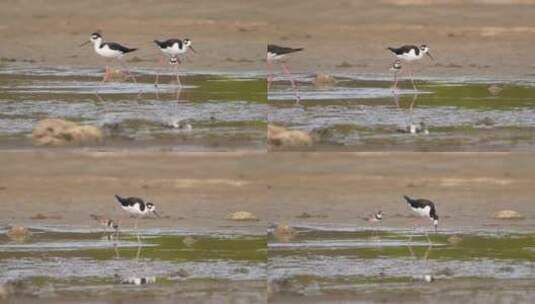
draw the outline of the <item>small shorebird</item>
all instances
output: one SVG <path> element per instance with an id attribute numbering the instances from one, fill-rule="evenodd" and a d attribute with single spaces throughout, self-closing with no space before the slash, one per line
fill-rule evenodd
<path id="1" fill-rule="evenodd" d="M 266 58 L 268 73 L 268 79 L 267 88 L 269 92 L 273 76 L 271 71 L 272 67 L 272 63 L 280 63 L 281 66 L 285 74 L 287 75 L 294 90 L 296 99 L 296 103 L 300 101 L 297 87 L 294 80 L 291 75 L 289 70 L 285 62 L 285 59 L 288 54 L 297 52 L 303 50 L 303 48 L 298 48 L 282 47 L 277 45 L 269 44 L 267 46 L 267 58 Z"/>
<path id="2" fill-rule="evenodd" d="M 132 216 L 135 216 L 136 219 L 134 228 L 137 232 L 137 225 L 139 217 L 150 216 L 148 215 L 153 214 L 160 218 L 158 213 L 156 212 L 156 208 L 154 204 L 150 202 L 145 202 L 142 198 L 133 197 L 123 198 L 116 194 L 115 196 L 117 200 L 118 200 L 120 204 L 122 209 Z M 138 241 L 140 241 L 140 237 L 138 233 Z"/>
<path id="3" fill-rule="evenodd" d="M 183 40 L 179 39 L 169 39 L 164 41 L 154 40 L 154 42 L 163 53 L 169 57 L 169 64 L 175 65 L 174 66 L 177 80 L 177 84 L 180 88 L 182 86 L 180 80 L 178 72 L 178 65 L 181 61 L 179 56 L 185 54 L 190 48 L 194 53 L 198 52 L 192 47 L 192 43 L 190 39 L 187 38 Z M 156 75 L 155 85 L 157 88 L 158 84 L 159 74 Z M 163 64 L 163 60 L 160 60 L 160 64 Z"/>
<path id="4" fill-rule="evenodd" d="M 363 217 L 363 220 L 367 221 L 369 223 L 378 223 L 383 221 L 383 218 L 384 214 L 382 210 L 380 210 L 374 214 L 372 214 L 367 217 Z"/>
<path id="5" fill-rule="evenodd" d="M 90 214 L 90 217 L 96 221 L 103 226 L 109 228 L 113 229 L 116 231 L 118 230 L 119 226 L 115 221 L 111 219 L 104 216 L 94 215 L 96 214 Z"/>
<path id="6" fill-rule="evenodd" d="M 432 201 L 425 199 L 412 199 L 404 194 L 404 197 L 410 209 L 421 217 L 430 219 L 433 223 L 436 233 L 438 229 L 439 217 L 437 214 L 435 205 Z"/>
<path id="7" fill-rule="evenodd" d="M 418 46 L 410 45 L 405 45 L 398 48 L 388 47 L 387 49 L 391 51 L 398 59 L 408 62 L 414 61 L 422 59 L 425 55 L 429 56 L 433 61 L 434 59 L 429 51 L 429 47 L 425 45 Z M 409 68 L 409 75 L 414 89 L 416 90 L 416 88 L 413 77 L 412 73 Z"/>
<path id="8" fill-rule="evenodd" d="M 79 46 L 81 47 L 89 43 L 93 44 L 95 52 L 99 55 L 106 58 L 114 58 L 118 60 L 121 65 L 125 70 L 129 77 L 136 83 L 136 79 L 130 72 L 124 63 L 120 59 L 126 54 L 137 50 L 137 48 L 129 48 L 113 42 L 103 42 L 103 39 L 100 33 L 96 32 L 91 34 L 90 40 L 83 43 Z M 111 74 L 110 70 L 107 64 L 105 68 L 105 73 L 103 81 L 108 81 Z"/>
<path id="9" fill-rule="evenodd" d="M 402 61 L 398 59 L 396 60 L 395 60 L 390 69 L 394 74 L 394 83 L 392 89 L 392 90 L 396 90 L 397 88 L 398 80 L 398 76 L 401 72 L 402 67 L 401 62 Z"/>

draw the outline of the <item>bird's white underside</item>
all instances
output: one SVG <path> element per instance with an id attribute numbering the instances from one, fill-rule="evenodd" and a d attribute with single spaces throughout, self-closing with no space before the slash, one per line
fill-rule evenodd
<path id="1" fill-rule="evenodd" d="M 417 214 L 422 217 L 425 217 L 430 218 L 430 212 L 431 208 L 428 206 L 427 206 L 423 208 L 415 208 L 411 207 L 411 210 Z"/>
<path id="2" fill-rule="evenodd" d="M 418 55 L 416 53 L 414 49 L 411 49 L 408 53 L 404 53 L 400 55 L 396 55 L 397 58 L 406 61 L 411 61 L 418 60 L 423 58 L 424 54 L 421 50 Z"/>
<path id="3" fill-rule="evenodd" d="M 166 54 L 171 56 L 175 56 L 186 53 L 188 49 L 188 48 L 183 45 L 183 49 L 179 48 L 179 44 L 178 43 L 174 43 L 171 47 L 161 48 L 160 49 L 162 52 Z"/>
<path id="4" fill-rule="evenodd" d="M 286 56 L 284 55 L 279 55 L 275 53 L 269 52 L 267 54 L 267 60 L 270 61 L 275 61 L 283 59 Z"/>
<path id="5" fill-rule="evenodd" d="M 131 215 L 139 216 L 143 216 L 148 215 L 149 212 L 147 208 L 145 207 L 144 211 L 141 211 L 139 208 L 139 204 L 136 203 L 135 205 L 131 206 L 121 206 L 121 208 Z"/>
<path id="6" fill-rule="evenodd" d="M 117 50 L 114 50 L 110 49 L 108 45 L 104 45 L 101 49 L 98 44 L 95 44 L 95 52 L 101 56 L 108 58 L 121 58 L 123 55 L 123 53 Z"/>

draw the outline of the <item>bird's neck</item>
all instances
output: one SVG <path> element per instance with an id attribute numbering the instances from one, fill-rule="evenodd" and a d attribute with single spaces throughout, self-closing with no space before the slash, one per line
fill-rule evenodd
<path id="1" fill-rule="evenodd" d="M 94 40 L 93 43 L 95 50 L 100 48 L 102 44 L 103 43 L 101 38 Z"/>

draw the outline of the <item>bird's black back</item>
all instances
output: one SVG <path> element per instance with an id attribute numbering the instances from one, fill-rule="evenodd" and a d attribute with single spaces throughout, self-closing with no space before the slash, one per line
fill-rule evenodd
<path id="1" fill-rule="evenodd" d="M 135 204 L 139 204 L 140 207 L 139 207 L 142 212 L 145 208 L 145 203 L 141 198 L 133 197 L 123 198 L 116 194 L 115 196 L 119 202 L 120 202 L 123 207 L 134 206 Z"/>
<path id="2" fill-rule="evenodd" d="M 268 44 L 267 49 L 268 52 L 280 55 L 287 54 L 295 52 L 301 51 L 304 49 L 302 48 L 297 48 L 283 47 L 271 44 Z"/>
<path id="3" fill-rule="evenodd" d="M 426 199 L 412 199 L 404 194 L 404 197 L 409 205 L 413 208 L 420 209 L 422 209 L 429 205 L 430 209 L 430 217 L 436 219 L 438 219 L 436 212 L 435 204 L 431 201 Z"/>
<path id="4" fill-rule="evenodd" d="M 178 39 L 169 39 L 164 41 L 154 40 L 154 42 L 161 48 L 166 48 L 171 47 L 176 43 L 178 43 L 178 46 L 181 50 L 183 44 L 182 40 Z"/>
<path id="5" fill-rule="evenodd" d="M 414 49 L 416 55 L 419 55 L 420 51 L 420 50 L 417 46 L 411 45 L 405 45 L 403 46 L 398 48 L 388 47 L 388 49 L 397 55 L 401 55 L 405 53 L 409 53 L 410 51 Z"/>
<path id="6" fill-rule="evenodd" d="M 123 53 L 127 53 L 132 52 L 137 50 L 137 48 L 129 48 L 121 45 L 117 43 L 109 42 L 105 42 L 107 43 L 103 43 L 100 47 L 103 48 L 106 44 L 110 49 L 119 51 Z"/>

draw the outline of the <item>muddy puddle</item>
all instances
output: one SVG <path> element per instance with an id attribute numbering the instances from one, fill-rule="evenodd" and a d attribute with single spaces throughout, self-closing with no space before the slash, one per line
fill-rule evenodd
<path id="1" fill-rule="evenodd" d="M 264 149 L 267 109 L 265 83 L 262 76 L 253 73 L 231 74 L 212 73 L 202 74 L 181 73 L 182 88 L 178 91 L 174 74 L 166 70 L 161 70 L 158 88 L 154 85 L 156 70 L 136 71 L 137 84 L 131 81 L 101 82 L 102 69 L 0 67 L 0 137 L 4 146 L 19 147 L 31 146 L 29 136 L 37 121 L 46 118 L 60 118 L 101 127 L 106 135 L 105 146 L 130 146 L 144 148 L 166 148 L 178 150 L 224 150 L 233 148 Z"/>
<path id="2" fill-rule="evenodd" d="M 30 237 L 24 240 L 9 238 L 4 230 L 0 236 L 0 285 L 9 297 L 20 299 L 40 297 L 44 302 L 101 300 L 107 302 L 111 299 L 128 299 L 134 302 L 142 302 L 144 298 L 153 297 L 156 301 L 165 302 L 168 296 L 185 299 L 199 297 L 216 301 L 230 301 L 261 302 L 265 295 L 266 240 L 264 235 L 248 235 L 216 232 L 207 234 L 166 230 L 159 233 L 144 230 L 139 243 L 135 231 L 116 233 L 78 229 L 73 232 L 60 229 L 32 228 Z"/>
<path id="3" fill-rule="evenodd" d="M 269 122 L 312 133 L 316 143 L 312 149 L 323 150 L 358 150 L 375 151 L 379 150 L 454 151 L 532 151 L 535 143 L 535 85 L 525 81 L 517 81 L 501 84 L 494 84 L 491 80 L 449 79 L 448 81 L 435 79 L 417 81 L 417 92 L 413 89 L 409 81 L 403 81 L 397 91 L 392 91 L 392 81 L 387 77 L 378 77 L 374 78 L 341 76 L 336 78 L 336 83 L 324 86 L 314 86 L 311 75 L 301 75 L 297 77 L 301 100 L 300 105 L 296 105 L 293 91 L 286 79 L 276 78 L 268 97 L 270 104 Z M 411 126 L 415 132 L 411 133 Z"/>
<path id="4" fill-rule="evenodd" d="M 460 298 L 470 298 L 472 303 L 485 303 L 485 296 L 491 298 L 496 295 L 492 288 L 496 285 L 511 286 L 510 294 L 503 294 L 503 299 L 527 300 L 533 298 L 535 294 L 529 285 L 535 282 L 535 234 L 480 232 L 469 233 L 460 231 L 429 233 L 430 243 L 423 231 L 381 230 L 337 229 L 333 230 L 310 227 L 298 227 L 289 239 L 272 231 L 268 239 L 268 270 L 269 292 L 273 302 L 322 303 L 336 303 L 345 299 L 360 300 L 364 303 L 396 298 L 401 303 L 420 301 L 442 302 L 431 297 L 433 293 L 446 289 L 443 301 L 452 301 L 446 295 L 454 294 Z"/>

